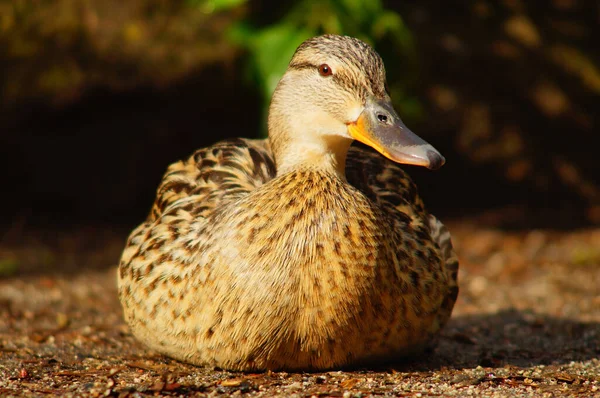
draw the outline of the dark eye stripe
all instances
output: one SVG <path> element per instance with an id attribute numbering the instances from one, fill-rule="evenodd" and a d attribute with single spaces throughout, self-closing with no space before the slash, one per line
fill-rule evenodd
<path id="1" fill-rule="evenodd" d="M 310 69 L 317 69 L 317 65 L 316 65 L 309 63 L 295 63 L 289 65 L 289 69 L 299 70 Z"/>
<path id="2" fill-rule="evenodd" d="M 334 73 L 328 77 L 333 79 L 335 83 L 343 87 L 351 88 L 357 86 L 358 83 L 344 73 L 345 72 L 338 73 Z M 304 62 L 302 63 L 294 63 L 289 65 L 289 69 L 296 70 L 314 69 L 317 74 L 319 65 L 311 64 L 313 63 Z"/>

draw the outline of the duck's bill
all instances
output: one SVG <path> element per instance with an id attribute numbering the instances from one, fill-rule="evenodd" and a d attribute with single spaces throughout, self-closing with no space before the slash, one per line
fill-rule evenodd
<path id="1" fill-rule="evenodd" d="M 356 121 L 348 124 L 348 131 L 351 137 L 373 148 L 391 160 L 398 163 L 422 166 L 432 169 L 437 169 L 445 163 L 445 159 L 435 148 L 419 137 L 406 127 L 393 108 L 389 100 L 369 100 L 364 110 Z"/>

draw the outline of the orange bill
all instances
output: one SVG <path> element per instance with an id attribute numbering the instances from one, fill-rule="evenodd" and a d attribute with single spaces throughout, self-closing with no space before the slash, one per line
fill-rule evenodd
<path id="1" fill-rule="evenodd" d="M 384 100 L 368 100 L 365 108 L 356 121 L 348 124 L 348 131 L 351 137 L 373 148 L 394 162 L 406 164 L 424 166 L 430 169 L 437 169 L 445 163 L 445 159 L 435 148 L 419 137 L 406 127 L 393 108 L 390 99 Z"/>

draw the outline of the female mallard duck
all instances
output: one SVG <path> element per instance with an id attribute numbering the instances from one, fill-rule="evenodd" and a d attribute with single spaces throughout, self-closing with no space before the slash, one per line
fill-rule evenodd
<path id="1" fill-rule="evenodd" d="M 119 265 L 119 289 L 126 320 L 137 338 L 160 353 L 194 364 L 248 371 L 271 369 L 304 370 L 328 369 L 395 359 L 426 347 L 450 316 L 457 294 L 457 262 L 447 230 L 436 218 L 427 213 L 412 181 L 399 167 L 370 150 L 350 146 L 356 138 L 395 162 L 438 168 L 445 160 L 437 151 L 406 128 L 394 110 L 385 88 L 385 70 L 381 59 L 368 44 L 353 38 L 328 35 L 307 40 L 298 48 L 275 91 L 269 111 L 269 140 L 232 139 L 198 151 L 188 159 L 171 165 L 159 187 L 155 204 L 147 220 L 132 232 Z"/>

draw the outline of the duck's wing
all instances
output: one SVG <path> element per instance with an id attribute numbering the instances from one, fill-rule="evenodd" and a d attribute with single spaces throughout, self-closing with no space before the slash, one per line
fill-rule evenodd
<path id="1" fill-rule="evenodd" d="M 443 260 L 444 258 L 446 271 L 449 278 L 449 290 L 442 304 L 439 319 L 440 324 L 444 326 L 450 317 L 459 292 L 458 281 L 458 275 L 459 263 L 458 258 L 453 248 L 450 233 L 441 221 L 431 214 L 428 217 L 428 221 L 431 237 L 440 249 Z"/>
<path id="2" fill-rule="evenodd" d="M 120 261 L 121 279 L 133 268 L 141 268 L 155 258 L 166 260 L 164 247 L 193 228 L 192 222 L 202 223 L 227 202 L 243 196 L 273 178 L 275 174 L 275 166 L 267 140 L 232 139 L 219 142 L 209 147 L 198 150 L 188 158 L 170 165 L 157 190 L 157 195 L 151 211 L 145 222 L 133 230 L 129 237 Z"/>
<path id="3" fill-rule="evenodd" d="M 150 223 L 176 207 L 185 207 L 189 209 L 191 204 L 196 207 L 194 213 L 194 217 L 206 217 L 226 200 L 242 196 L 275 177 L 275 166 L 267 140 L 236 139 L 229 139 L 199 150 L 187 159 L 170 165 L 157 190 L 157 196 L 148 219 Z"/>
<path id="4" fill-rule="evenodd" d="M 416 186 L 412 180 L 397 164 L 385 158 L 375 151 L 361 145 L 362 146 L 352 146 L 348 152 L 346 164 L 346 175 L 348 182 L 365 194 L 369 199 L 385 208 L 393 207 L 406 217 L 406 223 L 416 220 L 421 220 L 427 213 Z"/>
<path id="5" fill-rule="evenodd" d="M 453 249 L 450 235 L 447 229 L 437 218 L 426 211 L 423 202 L 418 194 L 417 188 L 413 181 L 400 167 L 369 148 L 361 146 L 352 146 L 349 151 L 346 164 L 346 175 L 348 182 L 357 188 L 373 201 L 385 209 L 395 208 L 394 214 L 399 228 L 405 228 L 410 236 L 414 236 L 419 240 L 424 237 L 421 242 L 416 240 L 415 244 L 429 245 L 433 243 L 444 262 L 446 273 L 449 283 L 447 296 L 441 306 L 440 317 L 440 324 L 445 324 L 450 315 L 458 294 L 457 274 L 459 265 L 457 257 Z"/>

